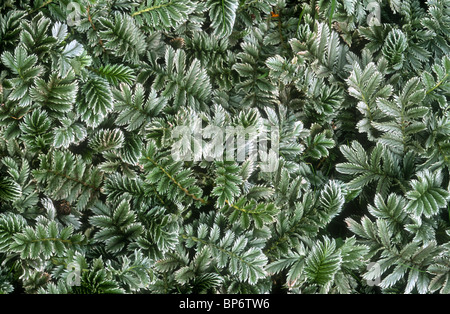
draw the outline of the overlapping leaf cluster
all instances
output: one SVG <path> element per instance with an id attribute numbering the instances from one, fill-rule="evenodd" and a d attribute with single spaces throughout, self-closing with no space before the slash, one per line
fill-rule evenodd
<path id="1" fill-rule="evenodd" d="M 0 9 L 0 293 L 346 293 L 450 293 L 450 76 L 450 1 L 419 0 L 373 1 L 333 0 L 298 1 L 284 0 L 239 1 L 235 0 L 101 0 L 21 1 L 2 1 Z M 243 143 L 226 135 L 226 129 L 253 130 Z M 273 148 L 252 157 L 256 147 Z"/>

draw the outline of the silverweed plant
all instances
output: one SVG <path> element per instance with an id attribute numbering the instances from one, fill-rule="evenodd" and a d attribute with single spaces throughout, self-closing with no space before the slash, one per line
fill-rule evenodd
<path id="1" fill-rule="evenodd" d="M 284 293 L 321 294 L 450 293 L 450 0 L 441 0 L 89 0 L 5 0 L 0 2 L 0 294 L 90 294 L 105 293 L 142 294 L 267 294 Z"/>

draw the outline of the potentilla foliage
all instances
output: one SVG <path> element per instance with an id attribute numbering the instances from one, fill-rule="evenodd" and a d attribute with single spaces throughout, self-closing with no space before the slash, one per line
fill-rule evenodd
<path id="1" fill-rule="evenodd" d="M 385 0 L 258 0 L 117 0 L 5 1 L 0 3 L 0 293 L 348 293 L 450 293 L 450 0 Z"/>

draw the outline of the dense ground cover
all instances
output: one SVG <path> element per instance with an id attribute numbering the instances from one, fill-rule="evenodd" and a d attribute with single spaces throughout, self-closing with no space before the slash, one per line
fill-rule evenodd
<path id="1" fill-rule="evenodd" d="M 450 1 L 384 0 L 320 0 L 303 1 L 273 0 L 63 0 L 3 1 L 0 6 L 0 293 L 450 293 L 450 195 L 449 172 L 450 159 L 449 72 Z"/>

